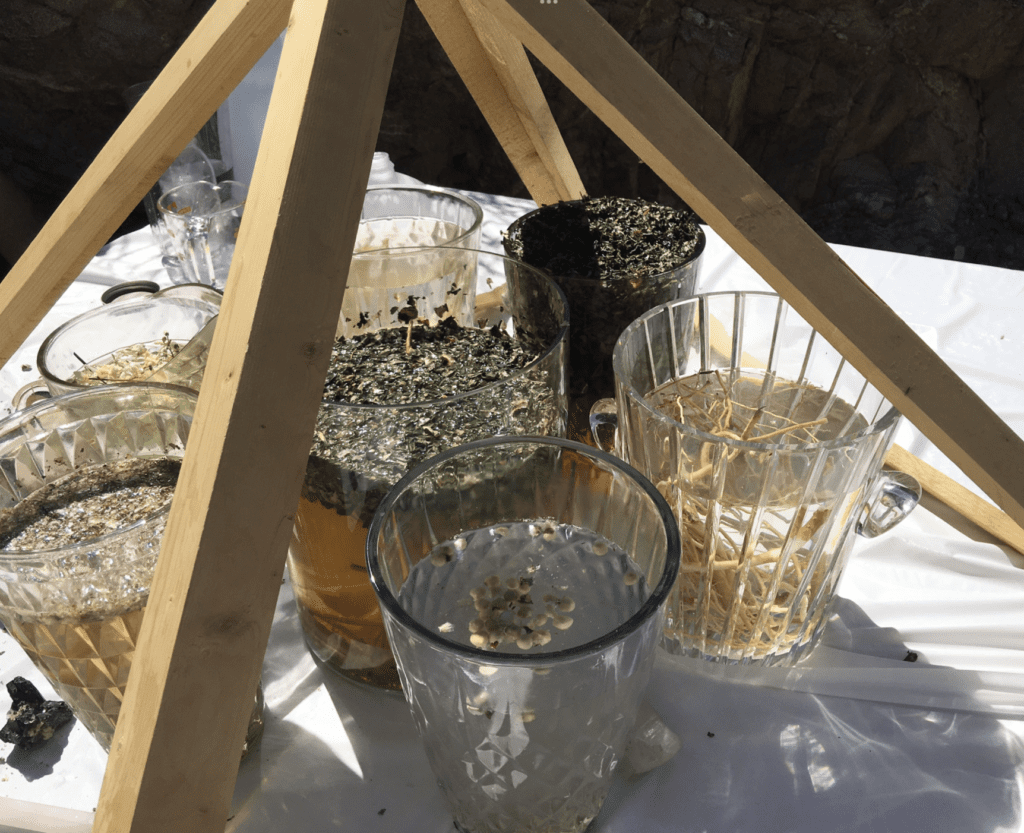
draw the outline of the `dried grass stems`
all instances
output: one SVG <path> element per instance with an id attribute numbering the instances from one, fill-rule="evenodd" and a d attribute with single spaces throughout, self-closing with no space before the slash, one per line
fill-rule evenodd
<path id="1" fill-rule="evenodd" d="M 675 509 L 680 524 L 682 552 L 677 604 L 678 618 L 667 625 L 681 639 L 693 631 L 704 636 L 703 653 L 755 658 L 788 650 L 800 637 L 812 633 L 821 613 L 808 608 L 819 596 L 826 569 L 820 561 L 808 577 L 810 554 L 806 546 L 825 523 L 832 508 L 798 505 L 803 485 L 793 470 L 776 471 L 763 512 L 759 513 L 761 469 L 770 453 L 732 447 L 723 454 L 721 445 L 708 440 L 693 457 L 680 450 L 676 476 L 659 481 L 658 488 Z M 674 398 L 660 402 L 662 412 L 713 437 L 752 442 L 789 439 L 802 443 L 816 443 L 815 429 L 829 421 L 825 417 L 799 422 L 767 405 L 749 404 L 760 401 L 762 380 L 750 377 L 729 378 L 718 372 L 710 376 L 676 383 Z M 806 387 L 778 380 L 770 402 L 789 402 Z M 728 466 L 725 482 L 714 488 L 712 473 Z"/>
<path id="2" fill-rule="evenodd" d="M 81 385 L 100 385 L 112 382 L 140 381 L 147 378 L 172 359 L 181 351 L 183 345 L 171 339 L 168 333 L 164 333 L 160 341 L 148 344 L 140 343 L 127 346 L 114 351 L 108 356 L 90 363 L 83 362 L 84 366 L 73 373 L 70 380 Z"/>

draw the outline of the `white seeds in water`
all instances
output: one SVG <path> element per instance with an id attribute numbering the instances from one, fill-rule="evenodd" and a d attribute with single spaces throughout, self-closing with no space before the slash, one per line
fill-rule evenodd
<path id="1" fill-rule="evenodd" d="M 534 711 L 530 709 L 522 711 L 521 718 L 523 723 L 528 723 L 533 721 L 537 717 Z"/>
<path id="2" fill-rule="evenodd" d="M 607 544 L 601 541 L 597 541 L 592 543 L 591 548 L 594 554 L 598 556 L 602 556 L 607 554 L 608 550 Z"/>
<path id="3" fill-rule="evenodd" d="M 450 633 L 454 631 L 454 626 L 451 622 L 446 622 L 439 626 L 439 631 L 442 633 Z"/>
<path id="4" fill-rule="evenodd" d="M 624 583 L 628 586 L 632 586 L 636 584 L 639 580 L 639 576 L 635 571 L 630 571 L 625 573 L 623 577 Z"/>
<path id="5" fill-rule="evenodd" d="M 553 625 L 560 630 L 567 630 L 573 623 L 572 617 L 561 615 L 557 615 L 553 617 Z"/>
<path id="6" fill-rule="evenodd" d="M 483 634 L 479 633 L 475 633 L 470 636 L 470 641 L 473 646 L 482 648 L 488 644 L 487 637 Z"/>
<path id="7" fill-rule="evenodd" d="M 491 676 L 495 674 L 498 670 L 496 667 L 487 665 L 480 665 L 479 668 L 479 673 L 484 676 Z"/>

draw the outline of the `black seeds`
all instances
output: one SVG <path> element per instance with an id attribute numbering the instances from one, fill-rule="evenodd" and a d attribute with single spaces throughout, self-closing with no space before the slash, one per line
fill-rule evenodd
<path id="1" fill-rule="evenodd" d="M 521 217 L 507 229 L 503 245 L 509 255 L 548 273 L 560 285 L 569 303 L 571 318 L 569 387 L 574 398 L 614 395 L 611 359 L 617 337 L 635 319 L 654 306 L 692 294 L 697 280 L 697 260 L 705 244 L 705 235 L 692 213 L 641 200 L 615 197 L 588 198 L 551 204 Z"/>
<path id="2" fill-rule="evenodd" d="M 13 507 L 0 511 L 0 550 L 23 551 L 56 549 L 101 537 L 155 514 L 170 503 L 180 470 L 181 459 L 168 457 L 148 458 L 139 457 L 106 462 L 76 470 L 50 482 L 33 492 Z"/>
<path id="3" fill-rule="evenodd" d="M 365 405 L 395 405 L 443 399 L 505 378 L 531 363 L 538 356 L 498 327 L 483 329 L 462 327 L 451 318 L 444 318 L 435 326 L 414 322 L 410 328 L 389 328 L 348 339 L 339 338 L 334 347 L 324 390 L 324 399 L 331 402 Z"/>
<path id="4" fill-rule="evenodd" d="M 540 350 L 525 338 L 514 338 L 501 328 L 483 329 L 464 327 L 448 317 L 432 327 L 418 320 L 410 326 L 384 329 L 350 338 L 338 338 L 333 350 L 301 496 L 368 524 L 382 497 L 409 467 L 446 449 L 476 439 L 503 434 L 559 434 L 563 416 L 547 362 L 537 362 Z M 456 394 L 473 394 L 455 399 Z"/>
<path id="5" fill-rule="evenodd" d="M 529 220 L 522 223 L 512 241 L 516 255 L 529 264 L 559 276 L 592 278 L 604 281 L 628 280 L 634 281 L 666 272 L 686 263 L 695 253 L 700 233 L 695 217 L 687 212 L 637 199 L 609 197 L 586 197 L 580 200 L 553 204 L 531 215 Z"/>

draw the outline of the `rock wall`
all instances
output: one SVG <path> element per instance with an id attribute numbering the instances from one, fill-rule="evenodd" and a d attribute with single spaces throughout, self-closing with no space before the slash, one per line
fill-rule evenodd
<path id="1" fill-rule="evenodd" d="M 1024 3 L 1012 0 L 832 0 L 593 0 L 593 5 L 826 240 L 1024 269 L 1024 152 L 1020 139 L 1024 122 Z M 65 194 L 124 116 L 123 90 L 156 74 L 212 2 L 203 0 L 0 0 L 0 197 L 6 180 L 29 198 L 44 218 Z M 378 145 L 402 171 L 434 184 L 525 196 L 525 191 L 414 3 L 409 0 Z M 634 195 L 678 205 L 679 199 L 553 77 L 538 65 L 538 74 L 587 190 L 594 194 Z M 122 228 L 142 225 L 139 211 Z"/>
<path id="2" fill-rule="evenodd" d="M 1024 269 L 1024 146 L 1021 141 L 1024 124 L 1024 5 L 1017 0 L 834 0 L 828 4 L 810 0 L 595 0 L 592 4 L 719 134 L 827 240 Z M 521 193 L 521 185 L 491 138 L 414 5 L 409 6 L 402 38 L 416 46 L 399 53 L 395 71 L 421 82 L 391 90 L 380 142 L 402 169 L 424 180 L 505 193 Z M 636 195 L 673 204 L 678 198 L 558 82 L 541 67 L 538 74 L 588 192 Z"/>

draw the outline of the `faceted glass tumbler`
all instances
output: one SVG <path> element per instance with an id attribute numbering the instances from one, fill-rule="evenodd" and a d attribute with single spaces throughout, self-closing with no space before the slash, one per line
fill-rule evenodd
<path id="1" fill-rule="evenodd" d="M 381 606 L 403 686 L 430 765 L 459 830 L 469 833 L 584 831 L 601 808 L 630 733 L 649 677 L 662 627 L 663 605 L 678 570 L 678 528 L 665 501 L 643 476 L 614 456 L 574 442 L 556 438 L 514 437 L 483 440 L 451 449 L 416 466 L 388 494 L 373 520 L 367 543 L 367 565 Z M 559 631 L 547 642 L 497 644 L 480 640 L 478 625 L 462 623 L 460 610 L 503 610 L 507 598 L 541 613 Z M 529 542 L 514 541 L 513 557 L 545 540 L 554 542 L 539 564 L 495 566 L 488 543 L 525 534 Z M 518 627 L 519 639 L 547 634 L 539 620 L 521 619 L 538 628 Z M 575 529 L 563 539 L 555 534 L 561 524 Z M 558 599 L 545 591 L 551 581 Z"/>
<path id="2" fill-rule="evenodd" d="M 495 435 L 564 435 L 566 423 L 566 363 L 569 322 L 565 298 L 553 282 L 537 270 L 495 253 L 455 248 L 445 251 L 469 271 L 466 281 L 501 284 L 503 288 L 497 305 L 475 296 L 472 323 L 485 328 L 502 322 L 513 337 L 536 349 L 538 356 L 532 363 L 504 379 L 442 399 L 408 403 L 366 405 L 324 400 L 318 412 L 312 447 L 299 500 L 288 560 L 289 572 L 306 642 L 315 656 L 345 677 L 380 688 L 398 690 L 400 684 L 379 608 L 365 570 L 365 541 L 370 522 L 383 496 L 411 466 L 456 444 L 458 436 L 467 441 Z M 430 257 L 437 255 L 436 249 L 413 249 Z M 370 362 L 364 372 L 371 378 L 375 369 Z"/>
<path id="3" fill-rule="evenodd" d="M 75 714 L 105 750 L 109 750 L 128 679 L 169 509 L 165 507 L 144 519 L 88 541 L 51 550 L 0 550 L 0 620 Z M 13 506 L 45 484 L 87 466 L 129 458 L 183 457 L 198 394 L 180 387 L 153 385 L 101 386 L 56 397 L 16 413 L 0 423 L 0 512 Z M 263 734 L 262 690 L 258 690 L 243 753 Z"/>
<path id="4" fill-rule="evenodd" d="M 899 413 L 844 357 L 776 294 L 722 292 L 661 305 L 640 317 L 625 330 L 615 347 L 616 398 L 595 404 L 591 420 L 597 434 L 603 421 L 617 422 L 615 450 L 654 482 L 673 508 L 682 532 L 682 559 L 678 581 L 666 608 L 665 647 L 672 652 L 722 662 L 789 665 L 811 650 L 821 634 L 844 566 L 857 533 L 873 537 L 897 524 L 917 503 L 921 489 L 913 478 L 881 470 L 899 420 Z"/>
<path id="5" fill-rule="evenodd" d="M 219 181 L 188 181 L 167 191 L 158 199 L 157 204 L 163 227 L 170 240 L 170 248 L 179 261 L 183 282 L 205 284 L 223 291 L 228 277 L 247 197 L 247 187 L 244 183 L 228 180 Z"/>

